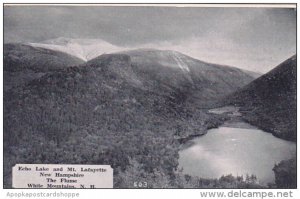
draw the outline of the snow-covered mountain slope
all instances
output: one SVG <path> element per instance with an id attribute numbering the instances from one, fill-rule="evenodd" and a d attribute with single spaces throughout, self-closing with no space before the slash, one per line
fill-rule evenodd
<path id="1" fill-rule="evenodd" d="M 109 53 L 111 53 L 119 51 L 126 50 L 125 48 L 119 47 L 111 44 L 107 42 L 100 39 L 75 39 L 60 37 L 60 38 L 49 40 L 44 41 L 39 43 L 28 43 L 28 45 L 32 45 L 31 46 L 44 48 L 62 52 L 75 56 L 85 61 L 91 60 L 92 59 L 102 54 Z"/>

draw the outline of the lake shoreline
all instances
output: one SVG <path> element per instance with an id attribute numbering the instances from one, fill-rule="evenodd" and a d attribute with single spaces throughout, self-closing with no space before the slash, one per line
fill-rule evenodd
<path id="1" fill-rule="evenodd" d="M 182 146 L 179 152 L 180 156 L 179 160 L 179 164 L 183 169 L 184 173 L 192 176 L 196 176 L 204 178 L 218 178 L 223 175 L 234 174 L 237 176 L 243 175 L 245 177 L 247 173 L 249 174 L 253 174 L 259 178 L 260 184 L 265 185 L 269 183 L 275 183 L 275 176 L 273 170 L 274 166 L 274 162 L 277 164 L 283 160 L 293 158 L 296 146 L 289 141 L 284 140 L 274 137 L 273 135 L 256 128 L 236 128 L 235 126 L 231 127 L 221 125 L 219 128 L 209 130 L 205 137 L 198 137 L 191 140 L 187 147 Z"/>
<path id="2" fill-rule="evenodd" d="M 210 130 L 216 129 L 224 127 L 224 128 L 228 128 L 246 130 L 250 130 L 250 132 L 253 130 L 261 131 L 267 134 L 272 134 L 270 135 L 275 137 L 274 138 L 284 141 L 291 141 L 289 140 L 283 139 L 275 135 L 269 131 L 266 131 L 256 126 L 249 122 L 244 118 L 242 114 L 237 114 L 240 112 L 236 111 L 239 107 L 234 107 L 235 110 L 227 111 L 223 112 L 213 113 L 209 110 L 208 109 L 207 114 L 214 116 L 217 115 L 222 117 L 223 118 L 227 118 L 221 122 L 218 123 L 218 125 L 215 125 L 211 128 L 207 128 L 206 131 L 200 134 L 193 134 L 183 138 L 179 138 L 178 140 L 181 146 L 179 152 L 187 149 L 191 147 L 195 147 L 196 144 L 197 146 L 197 141 L 198 139 L 202 139 L 204 138 L 199 138 L 211 133 Z M 275 183 L 275 179 L 271 182 L 267 182 L 263 183 L 259 182 L 259 185 L 263 186 L 272 187 L 276 187 Z M 274 165 L 270 165 L 270 169 L 268 169 L 268 172 L 272 172 L 273 177 L 275 175 L 277 181 L 277 177 L 274 169 L 277 168 L 276 172 L 278 170 L 279 166 Z M 194 175 L 188 174 L 194 177 L 198 177 L 206 179 L 214 179 L 219 177 L 215 177 L 217 176 L 211 177 Z M 277 161 L 277 165 L 280 162 L 286 161 L 290 158 L 285 158 L 281 159 L 281 158 Z M 291 158 L 293 158 L 293 155 L 291 155 Z M 283 163 L 279 164 L 282 168 L 281 164 Z M 223 174 L 226 175 L 226 173 Z M 282 141 L 277 141 L 280 142 Z M 230 172 L 233 173 L 235 172 Z"/>

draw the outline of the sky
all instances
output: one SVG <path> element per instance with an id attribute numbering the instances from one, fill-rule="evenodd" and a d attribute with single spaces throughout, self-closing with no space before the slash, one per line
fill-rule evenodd
<path id="1" fill-rule="evenodd" d="M 175 50 L 204 61 L 221 64 L 229 65 L 256 72 L 265 73 L 296 53 L 296 10 L 292 8 L 214 8 L 184 7 L 108 6 L 4 6 L 4 42 L 38 42 L 59 37 L 90 39 L 101 39 L 118 46 L 129 48 L 147 47 L 161 49 Z"/>

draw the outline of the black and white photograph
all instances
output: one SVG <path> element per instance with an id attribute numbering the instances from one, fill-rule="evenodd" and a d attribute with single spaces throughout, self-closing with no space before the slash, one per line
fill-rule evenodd
<path id="1" fill-rule="evenodd" d="M 3 9 L 3 189 L 22 188 L 71 189 L 76 188 L 159 189 L 297 189 L 297 4 L 214 4 L 210 5 L 196 4 L 4 4 Z"/>

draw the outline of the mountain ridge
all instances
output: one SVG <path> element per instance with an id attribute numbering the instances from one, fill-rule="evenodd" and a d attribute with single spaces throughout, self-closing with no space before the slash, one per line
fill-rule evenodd
<path id="1" fill-rule="evenodd" d="M 39 43 L 27 43 L 30 45 L 43 48 L 50 49 L 62 52 L 75 56 L 86 62 L 91 60 L 103 54 L 108 54 L 117 53 L 119 54 L 137 51 L 156 51 L 173 52 L 173 54 L 182 54 L 188 56 L 182 53 L 178 51 L 170 50 L 163 50 L 152 48 L 139 47 L 133 48 L 120 47 L 112 44 L 106 41 L 99 39 L 75 39 L 71 38 L 59 37 L 59 38 L 43 41 Z M 240 69 L 255 78 L 259 77 L 261 74 L 256 72 Z M 200 60 L 189 56 L 191 58 L 200 61 Z M 208 64 L 213 64 L 208 62 L 204 62 Z M 230 67 L 237 68 L 232 66 L 227 66 Z M 187 68 L 184 69 L 187 70 Z"/>

